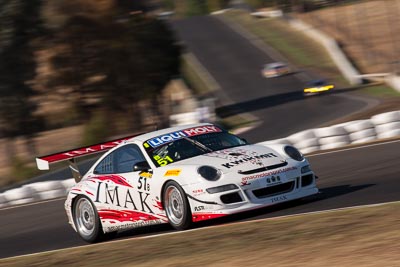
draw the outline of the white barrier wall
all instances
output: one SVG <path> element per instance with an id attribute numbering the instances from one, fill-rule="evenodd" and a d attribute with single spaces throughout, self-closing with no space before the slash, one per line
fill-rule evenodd
<path id="1" fill-rule="evenodd" d="M 322 45 L 328 52 L 331 58 L 339 69 L 344 77 L 353 85 L 362 84 L 362 79 L 359 72 L 356 69 L 350 62 L 340 48 L 335 40 L 324 33 L 301 21 L 293 18 L 289 20 L 289 24 L 294 28 L 302 32 L 311 38 L 316 42 Z"/>
<path id="2" fill-rule="evenodd" d="M 342 147 L 351 144 L 357 144 L 369 142 L 378 139 L 392 138 L 395 137 L 400 136 L 400 111 L 393 111 L 375 115 L 369 119 L 352 121 L 323 128 L 311 129 L 296 133 L 284 138 L 263 142 L 263 144 L 284 143 L 290 144 L 296 147 L 304 154 L 320 150 L 324 150 Z"/>
<path id="3" fill-rule="evenodd" d="M 369 119 L 352 121 L 327 127 L 306 130 L 296 133 L 284 138 L 262 142 L 262 144 L 274 144 L 279 143 L 290 144 L 298 148 L 304 155 L 316 151 L 342 147 L 351 144 L 358 144 L 386 138 L 400 137 L 400 111 L 393 111 L 376 115 Z M 0 208 L 5 207 L 61 197 L 65 197 L 70 189 L 75 183 L 73 178 L 60 181 L 45 181 L 28 184 L 18 188 L 12 189 L 0 194 Z"/>

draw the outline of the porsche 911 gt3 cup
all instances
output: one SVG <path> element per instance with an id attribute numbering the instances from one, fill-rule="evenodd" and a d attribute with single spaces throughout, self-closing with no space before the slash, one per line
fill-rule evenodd
<path id="1" fill-rule="evenodd" d="M 70 191 L 64 205 L 70 224 L 85 241 L 96 242 L 119 231 L 153 224 L 168 223 L 176 229 L 182 230 L 187 229 L 195 222 L 207 220 L 305 197 L 318 193 L 315 181 L 315 176 L 308 162 L 296 148 L 286 145 L 249 144 L 244 140 L 213 124 L 196 124 L 165 129 L 133 137 L 129 137 L 91 146 L 37 158 L 38 169 L 49 169 L 49 164 L 68 159 L 77 183 Z M 88 171 L 82 178 L 74 161 L 76 157 L 107 151 Z"/>

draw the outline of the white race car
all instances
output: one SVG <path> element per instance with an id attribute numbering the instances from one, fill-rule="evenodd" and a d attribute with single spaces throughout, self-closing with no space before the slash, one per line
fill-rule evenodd
<path id="1" fill-rule="evenodd" d="M 275 62 L 273 63 L 265 64 L 262 69 L 262 75 L 266 78 L 272 78 L 282 76 L 290 73 L 291 70 L 287 64 L 280 62 Z"/>
<path id="2" fill-rule="evenodd" d="M 168 223 L 176 229 L 182 230 L 190 227 L 192 223 L 268 206 L 312 195 L 318 193 L 315 181 L 315 176 L 308 162 L 297 149 L 289 145 L 281 145 L 249 144 L 244 140 L 213 124 L 196 124 L 165 129 L 133 137 L 129 137 L 91 146 L 42 157 L 36 158 L 38 169 L 49 169 L 49 164 L 68 159 L 71 163 L 71 168 L 78 183 L 70 190 L 64 206 L 70 223 L 83 239 L 89 242 L 96 242 L 119 231 L 153 224 Z M 105 151 L 110 150 L 99 158 L 82 178 L 73 160 L 77 157 Z"/>

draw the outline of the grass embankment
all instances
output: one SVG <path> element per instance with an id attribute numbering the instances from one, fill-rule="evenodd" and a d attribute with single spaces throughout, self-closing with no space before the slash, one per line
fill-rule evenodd
<path id="1" fill-rule="evenodd" d="M 238 10 L 233 10 L 223 13 L 223 18 L 230 23 L 235 23 L 251 33 L 267 44 L 286 58 L 290 62 L 300 69 L 310 70 L 333 79 L 344 81 L 332 60 L 330 58 L 325 49 L 303 34 L 303 33 L 293 29 L 285 22 L 279 18 L 269 18 L 259 19 L 252 17 L 249 13 Z"/>
<path id="2" fill-rule="evenodd" d="M 277 51 L 300 70 L 307 70 L 327 78 L 332 81 L 340 88 L 348 88 L 349 84 L 344 79 L 324 48 L 308 37 L 301 32 L 290 27 L 286 22 L 279 18 L 269 18 L 259 19 L 252 17 L 249 13 L 238 10 L 231 10 L 222 15 L 224 19 L 230 23 L 235 23 L 256 36 L 261 40 Z M 392 88 L 382 84 L 378 86 L 360 87 L 360 93 L 374 97 L 383 98 L 400 97 L 400 93 Z"/>
<path id="3" fill-rule="evenodd" d="M 400 203 L 391 203 L 372 207 L 354 208 L 326 213 L 301 215 L 297 216 L 213 227 L 162 236 L 139 239 L 124 240 L 88 246 L 0 260 L 0 266 L 139 266 L 297 266 L 400 266 L 400 212 Z"/>

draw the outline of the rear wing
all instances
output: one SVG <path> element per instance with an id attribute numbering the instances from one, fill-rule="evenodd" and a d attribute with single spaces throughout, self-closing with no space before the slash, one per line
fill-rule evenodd
<path id="1" fill-rule="evenodd" d="M 132 135 L 134 136 L 129 136 L 118 139 L 113 140 L 102 143 L 92 145 L 85 147 L 78 148 L 53 154 L 48 155 L 39 157 L 36 158 L 36 163 L 39 170 L 49 170 L 51 164 L 64 161 L 69 161 L 69 167 L 71 170 L 74 178 L 76 182 L 80 181 L 82 177 L 80 173 L 77 165 L 74 159 L 84 156 L 105 152 L 122 143 L 138 135 Z"/>

